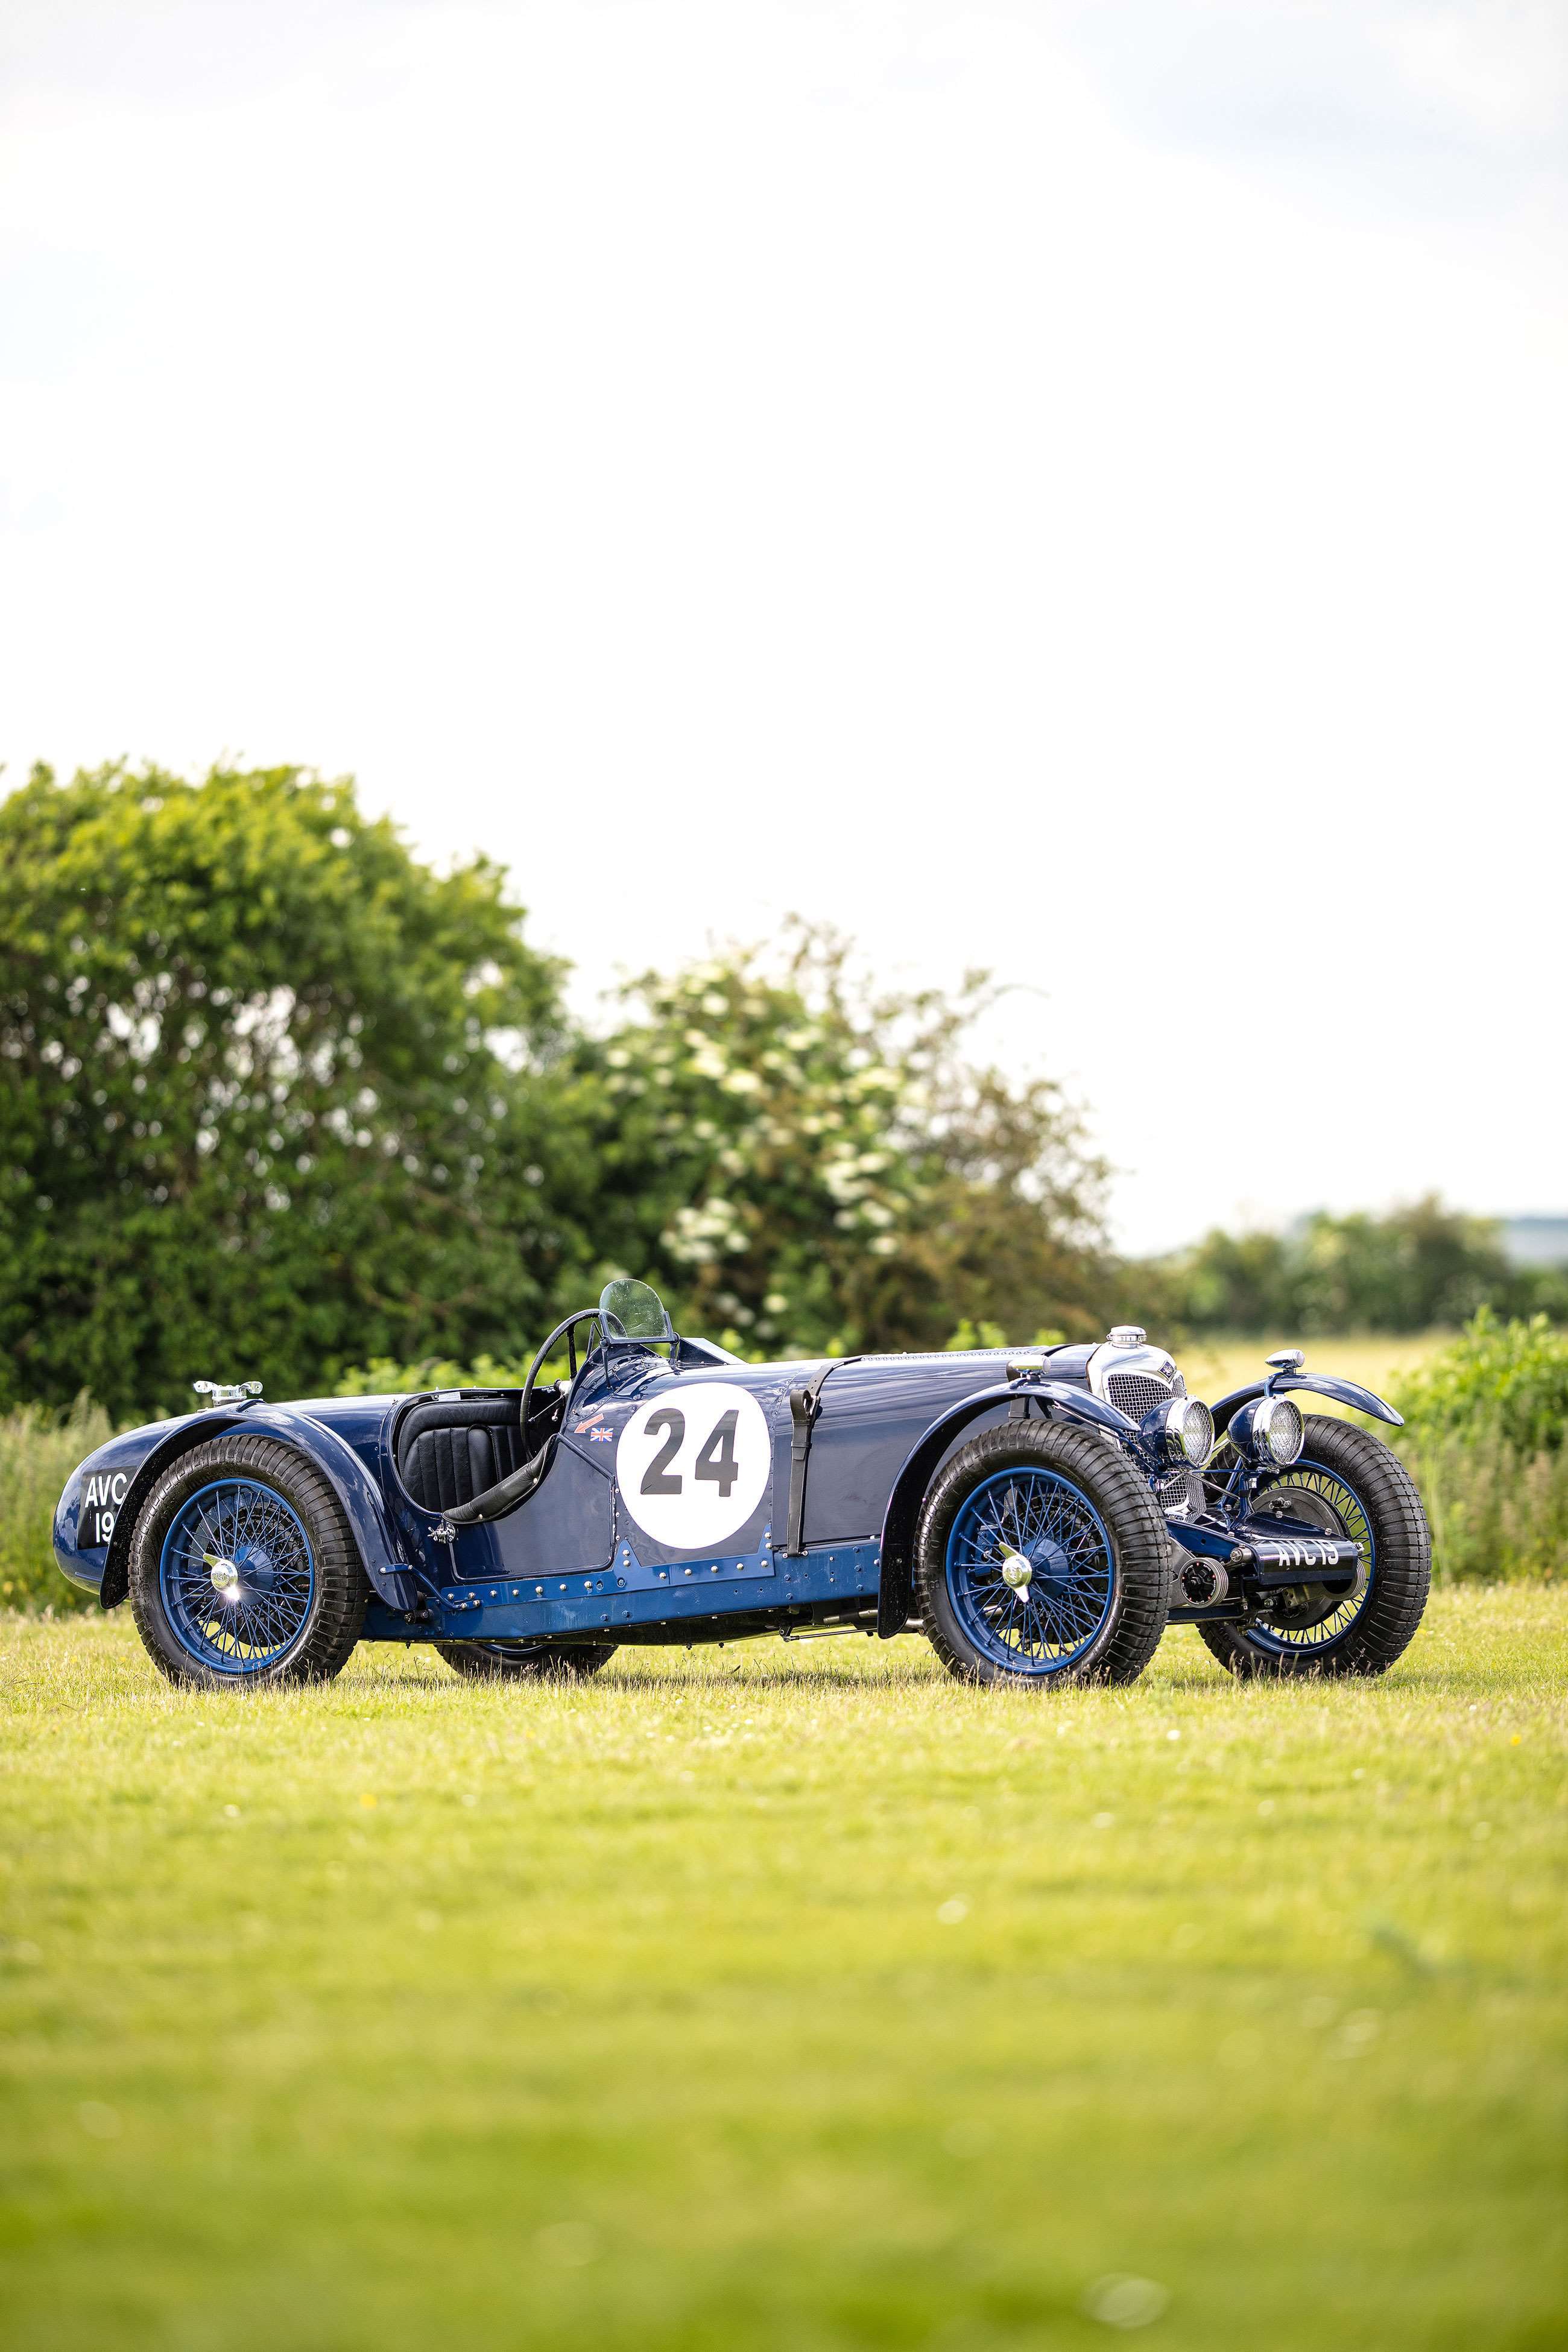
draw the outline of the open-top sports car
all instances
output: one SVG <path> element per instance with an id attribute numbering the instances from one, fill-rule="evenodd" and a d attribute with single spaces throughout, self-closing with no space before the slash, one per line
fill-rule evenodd
<path id="1" fill-rule="evenodd" d="M 148 1653 L 171 1680 L 216 1688 L 331 1678 L 360 1640 L 429 1642 L 459 1674 L 521 1679 L 592 1675 L 619 1645 L 923 1631 L 944 1666 L 970 1682 L 1044 1686 L 1135 1679 L 1170 1622 L 1195 1622 L 1214 1654 L 1238 1675 L 1375 1675 L 1396 1660 L 1420 1623 L 1429 1583 L 1429 1532 L 1413 1480 L 1382 1441 L 1344 1419 L 1301 1414 L 1290 1392 L 1315 1391 L 1390 1424 L 1400 1417 L 1359 1384 L 1304 1371 L 1299 1349 L 1270 1356 L 1268 1375 L 1209 1406 L 1189 1396 L 1173 1360 L 1135 1327 L 1117 1327 L 1103 1343 L 748 1365 L 710 1342 L 678 1336 L 653 1290 L 622 1279 L 547 1337 L 522 1388 L 263 1403 L 257 1386 L 196 1382 L 203 1409 L 112 1438 L 73 1472 L 55 1514 L 54 1542 L 61 1570 L 111 1608 L 129 1597 Z M 567 1376 L 541 1384 L 564 1346 Z"/>

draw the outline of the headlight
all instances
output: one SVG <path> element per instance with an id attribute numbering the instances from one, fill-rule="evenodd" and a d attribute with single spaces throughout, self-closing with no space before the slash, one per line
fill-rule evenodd
<path id="1" fill-rule="evenodd" d="M 1209 1408 L 1198 1399 L 1178 1397 L 1157 1408 L 1146 1419 L 1142 1428 L 1167 1460 L 1200 1467 L 1208 1458 L 1214 1444 L 1214 1423 Z"/>
<path id="2" fill-rule="evenodd" d="M 1244 1407 L 1234 1418 L 1228 1433 L 1240 1452 L 1272 1465 L 1284 1466 L 1298 1459 L 1304 1441 L 1304 1424 L 1300 1411 L 1288 1397 L 1277 1394 L 1265 1396 Z"/>

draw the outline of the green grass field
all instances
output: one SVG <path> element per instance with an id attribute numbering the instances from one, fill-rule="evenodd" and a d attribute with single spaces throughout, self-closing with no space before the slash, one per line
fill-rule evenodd
<path id="1" fill-rule="evenodd" d="M 1184 1630 L 1135 1689 L 1035 1699 L 961 1690 L 912 1638 L 624 1658 L 583 1691 L 475 1690 L 425 1654 L 363 1651 L 331 1690 L 224 1701 L 174 1694 L 152 1673 L 125 1619 L 1 1620 L 0 2334 L 9 2352 L 307 2352 L 428 2347 L 710 2352 L 1091 2345 L 1133 2321 L 1170 2352 L 1559 2347 L 1568 2340 L 1568 1929 L 1563 1768 L 1568 1593 L 1521 1586 L 1438 1596 L 1413 1651 L 1384 1684 L 1238 1688 Z"/>

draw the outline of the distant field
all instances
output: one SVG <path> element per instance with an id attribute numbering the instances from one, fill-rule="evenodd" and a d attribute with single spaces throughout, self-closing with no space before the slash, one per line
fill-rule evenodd
<path id="1" fill-rule="evenodd" d="M 1308 1371 L 1339 1372 L 1383 1394 L 1391 1380 L 1419 1368 L 1457 1335 L 1438 1330 L 1416 1335 L 1359 1334 L 1344 1338 L 1303 1339 L 1297 1333 L 1257 1340 L 1224 1335 L 1194 1339 L 1174 1350 L 1192 1391 L 1209 1401 L 1265 1374 L 1267 1354 L 1288 1346 L 1304 1347 Z M 1310 1409 L 1332 1412 L 1340 1410 L 1325 1401 Z"/>
<path id="2" fill-rule="evenodd" d="M 237 1701 L 177 1696 L 153 1675 L 124 1619 L 0 1620 L 0 2326 L 7 2352 L 971 2352 L 1092 2343 L 1131 2318 L 1171 2352 L 1544 2350 L 1568 2338 L 1563 2151 L 1568 2083 L 1565 1756 L 1568 1593 L 1522 1586 L 1440 1595 L 1409 1658 L 1383 1685 L 1238 1688 L 1184 1630 L 1131 1693 L 978 1696 L 942 1679 L 918 1641 L 765 1644 L 623 1664 L 581 1692 L 474 1690 L 427 1655 L 363 1652 L 333 1689 Z"/>

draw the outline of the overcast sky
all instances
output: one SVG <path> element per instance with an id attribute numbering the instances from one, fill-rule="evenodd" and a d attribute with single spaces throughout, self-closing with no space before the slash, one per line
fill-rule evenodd
<path id="1" fill-rule="evenodd" d="M 979 961 L 1018 984 L 990 1040 L 1009 1063 L 1065 1076 L 1117 1167 L 1116 1230 L 1135 1249 L 1177 1244 L 1214 1222 L 1405 1198 L 1430 1187 L 1487 1211 L 1568 1209 L 1563 1044 L 1568 488 L 1568 8 L 1344 0 L 1004 0 L 984 8 L 770 1 L 6 0 L 0 28 L 0 759 L 68 767 L 123 754 L 195 772 L 224 753 L 348 771 L 437 857 L 482 846 L 512 866 L 536 940 L 574 955 L 585 1003 L 616 972 L 807 912 L 850 930 L 886 978 L 938 982 Z"/>

